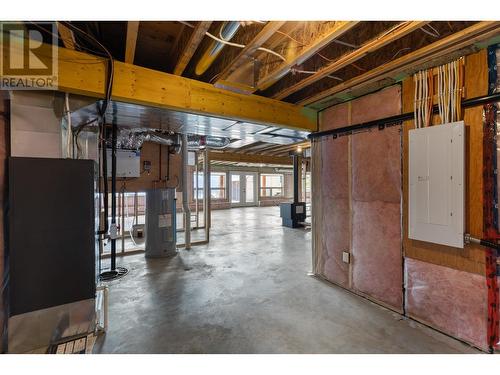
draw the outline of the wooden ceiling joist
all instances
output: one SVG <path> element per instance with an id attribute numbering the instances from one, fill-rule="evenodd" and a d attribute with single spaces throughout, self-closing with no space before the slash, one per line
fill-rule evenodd
<path id="1" fill-rule="evenodd" d="M 206 33 L 209 29 L 212 23 L 211 21 L 199 21 L 192 33 L 179 58 L 173 72 L 176 75 L 182 75 L 182 74 L 189 63 L 191 59 L 204 37 Z"/>
<path id="2" fill-rule="evenodd" d="M 259 79 L 257 86 L 258 90 L 264 90 L 276 82 L 290 71 L 295 66 L 301 64 L 319 51 L 335 39 L 338 38 L 355 26 L 360 21 L 338 21 L 336 22 L 332 22 L 332 26 L 327 30 L 319 33 L 310 40 L 306 41 L 302 47 L 294 49 L 296 52 L 291 53 L 285 57 L 286 60 L 268 72 L 266 72 L 264 76 Z"/>
<path id="3" fill-rule="evenodd" d="M 304 141 L 302 142 L 296 143 L 288 145 L 284 145 L 278 148 L 264 153 L 264 154 L 274 156 L 284 155 L 288 155 L 289 152 L 295 150 L 299 147 L 303 149 L 311 147 L 310 146 L 310 141 Z"/>
<path id="4" fill-rule="evenodd" d="M 241 51 L 231 63 L 227 66 L 224 69 L 220 74 L 217 80 L 217 82 L 227 79 L 228 76 L 236 70 L 243 64 L 248 61 L 248 59 L 252 58 L 254 54 L 257 50 L 261 46 L 282 27 L 285 22 L 283 21 L 269 21 L 263 28 Z"/>
<path id="5" fill-rule="evenodd" d="M 289 165 L 293 163 L 290 157 L 279 157 L 263 155 L 253 154 L 245 154 L 230 152 L 219 152 L 209 151 L 209 161 L 223 161 L 236 162 L 249 163 L 268 164 Z"/>
<path id="6" fill-rule="evenodd" d="M 387 63 L 369 71 L 302 100 L 296 103 L 302 105 L 309 105 L 313 103 L 320 103 L 335 95 L 357 88 L 377 82 L 387 78 L 396 78 L 404 72 L 415 71 L 425 64 L 429 64 L 436 59 L 446 57 L 454 52 L 467 47 L 476 43 L 483 42 L 499 35 L 500 31 L 500 22 L 496 21 L 482 21 L 451 35 Z"/>
<path id="7" fill-rule="evenodd" d="M 172 110 L 245 122 L 309 131 L 317 130 L 317 115 L 316 111 L 280 101 L 255 95 L 243 95 L 215 88 L 210 84 L 126 63 L 115 61 L 114 68 L 114 75 L 111 98 L 118 101 Z M 107 59 L 85 53 L 60 47 L 58 51 L 58 90 L 72 94 L 101 98 L 105 97 Z M 51 57 L 51 47 L 40 48 L 39 59 L 48 65 Z M 24 52 L 20 45 L 10 52 L 21 56 Z"/>
<path id="8" fill-rule="evenodd" d="M 137 40 L 139 25 L 139 21 L 128 21 L 127 24 L 126 42 L 125 57 L 125 62 L 130 64 L 134 64 L 135 53 Z"/>
<path id="9" fill-rule="evenodd" d="M 360 47 L 350 53 L 344 55 L 320 69 L 315 73 L 293 85 L 278 92 L 272 97 L 276 99 L 281 100 L 302 89 L 341 69 L 359 60 L 369 54 L 379 49 L 388 44 L 393 42 L 426 25 L 429 22 L 421 21 L 405 21 L 390 30 L 364 44 Z"/>
<path id="10" fill-rule="evenodd" d="M 74 50 L 76 45 L 74 34 L 72 30 L 65 26 L 60 22 L 57 22 L 57 28 L 60 36 L 63 42 L 64 47 L 70 49 Z"/>

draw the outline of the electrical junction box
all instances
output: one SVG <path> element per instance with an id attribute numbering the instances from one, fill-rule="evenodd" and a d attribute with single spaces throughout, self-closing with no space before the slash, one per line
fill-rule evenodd
<path id="1" fill-rule="evenodd" d="M 116 152 L 116 160 L 117 172 L 116 174 L 118 178 L 127 178 L 140 177 L 140 151 L 131 150 L 127 150 L 118 149 Z M 109 147 L 107 150 L 107 174 L 108 178 L 111 178 L 111 170 L 112 160 L 111 153 L 112 151 Z"/>
<path id="2" fill-rule="evenodd" d="M 465 134 L 464 121 L 409 130 L 409 238 L 439 244 L 460 248 L 464 248 L 464 202 L 465 180 L 464 176 Z"/>

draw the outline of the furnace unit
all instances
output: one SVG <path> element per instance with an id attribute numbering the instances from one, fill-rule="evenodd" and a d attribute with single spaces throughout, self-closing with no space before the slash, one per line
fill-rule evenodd
<path id="1" fill-rule="evenodd" d="M 10 271 L 8 275 L 8 291 L 9 319 L 8 342 L 10 353 L 22 353 L 48 346 L 54 342 L 76 334 L 93 332 L 95 325 L 96 274 L 98 250 L 96 238 L 97 224 L 95 218 L 98 205 L 96 168 L 94 161 L 86 160 L 12 157 L 9 161 L 8 263 Z"/>

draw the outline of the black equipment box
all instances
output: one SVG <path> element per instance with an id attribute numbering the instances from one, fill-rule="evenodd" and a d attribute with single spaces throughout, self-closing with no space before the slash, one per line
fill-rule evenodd
<path id="1" fill-rule="evenodd" d="M 11 316 L 96 297 L 96 258 L 95 187 L 96 182 L 94 161 L 87 160 L 11 157 L 9 161 L 9 209 L 8 218 L 9 236 L 8 240 L 9 278 L 9 315 Z"/>
<path id="2" fill-rule="evenodd" d="M 295 203 L 280 203 L 280 215 L 282 219 L 282 225 L 288 227 L 293 228 L 297 228 L 303 225 L 299 224 L 305 222 L 306 218 L 306 206 L 305 202 L 299 202 Z"/>

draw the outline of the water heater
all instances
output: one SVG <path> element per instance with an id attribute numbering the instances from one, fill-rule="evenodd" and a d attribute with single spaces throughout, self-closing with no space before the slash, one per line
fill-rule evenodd
<path id="1" fill-rule="evenodd" d="M 167 188 L 165 189 L 151 189 L 146 192 L 146 212 L 145 229 L 146 235 L 145 256 L 150 258 L 157 257 L 166 257 L 176 255 L 176 192 L 175 188 Z"/>

